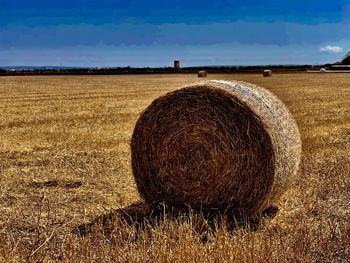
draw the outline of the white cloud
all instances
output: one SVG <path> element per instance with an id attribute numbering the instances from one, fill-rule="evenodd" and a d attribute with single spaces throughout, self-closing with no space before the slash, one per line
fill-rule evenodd
<path id="1" fill-rule="evenodd" d="M 319 52 L 335 53 L 341 53 L 343 52 L 343 48 L 339 46 L 332 46 L 328 45 L 324 47 L 321 47 L 319 50 L 321 51 Z"/>

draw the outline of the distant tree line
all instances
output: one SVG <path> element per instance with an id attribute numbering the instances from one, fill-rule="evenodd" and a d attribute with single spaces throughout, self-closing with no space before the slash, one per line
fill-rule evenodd
<path id="1" fill-rule="evenodd" d="M 265 69 L 271 69 L 277 72 L 282 72 L 305 71 L 309 69 L 314 69 L 328 66 L 326 65 L 313 66 L 311 65 L 272 65 L 268 66 L 204 66 L 186 67 L 178 69 L 174 69 L 173 67 L 163 67 L 153 68 L 149 67 L 139 68 L 126 67 L 104 68 L 92 68 L 52 69 L 30 69 L 16 70 L 0 69 L 0 75 L 12 75 L 16 76 L 27 75 L 101 75 L 124 74 L 149 74 L 172 73 L 196 73 L 201 70 L 205 70 L 209 73 L 249 73 L 260 72 Z"/>

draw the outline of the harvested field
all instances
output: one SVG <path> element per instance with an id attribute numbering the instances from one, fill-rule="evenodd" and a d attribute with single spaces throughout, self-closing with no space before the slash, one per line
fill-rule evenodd
<path id="1" fill-rule="evenodd" d="M 196 214 L 184 215 L 161 214 L 152 216 L 140 201 L 131 171 L 130 152 L 130 142 L 135 123 L 142 111 L 156 98 L 165 93 L 198 80 L 197 74 L 149 75 L 128 76 L 0 77 L 0 261 L 8 262 L 27 261 L 37 262 L 44 261 L 89 262 L 93 260 L 137 262 L 173 261 L 178 262 L 237 261 L 242 262 L 346 262 L 350 260 L 350 74 L 300 74 L 274 74 L 273 78 L 265 78 L 260 74 L 235 74 L 209 75 L 208 79 L 241 80 L 256 84 L 272 91 L 287 105 L 298 123 L 303 145 L 301 169 L 296 179 L 277 205 L 279 210 L 275 216 L 261 218 L 259 222 L 253 226 L 234 228 L 224 219 L 212 222 Z M 84 224 L 88 227 L 80 227 L 80 235 L 91 229 L 89 222 L 97 222 L 91 232 L 82 237 L 76 234 L 77 226 Z M 148 223 L 142 223 L 145 218 Z"/>

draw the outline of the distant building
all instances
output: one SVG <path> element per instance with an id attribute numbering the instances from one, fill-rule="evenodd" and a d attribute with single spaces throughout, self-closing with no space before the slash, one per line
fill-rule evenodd
<path id="1" fill-rule="evenodd" d="M 331 65 L 330 68 L 333 70 L 345 70 L 349 71 L 350 69 L 350 52 L 348 52 L 341 61 L 336 62 Z"/>
<path id="2" fill-rule="evenodd" d="M 180 69 L 180 60 L 174 60 L 174 69 Z"/>
<path id="3" fill-rule="evenodd" d="M 348 52 L 345 56 L 341 62 L 342 65 L 350 65 L 350 52 Z"/>

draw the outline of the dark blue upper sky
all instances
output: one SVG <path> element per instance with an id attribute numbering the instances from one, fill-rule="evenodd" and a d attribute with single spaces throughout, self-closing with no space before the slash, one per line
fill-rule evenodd
<path id="1" fill-rule="evenodd" d="M 202 1 L 142 1 L 138 0 L 122 1 L 102 0 L 98 1 L 86 0 L 63 0 L 59 1 L 41 0 L 21 1 L 0 0 L 0 65 L 57 65 L 80 66 L 168 66 L 174 58 L 180 58 L 185 65 L 250 64 L 294 64 L 331 62 L 340 59 L 350 47 L 350 1 L 322 1 L 309 0 L 283 1 L 279 0 L 261 1 L 252 0 L 238 1 L 232 0 Z"/>

